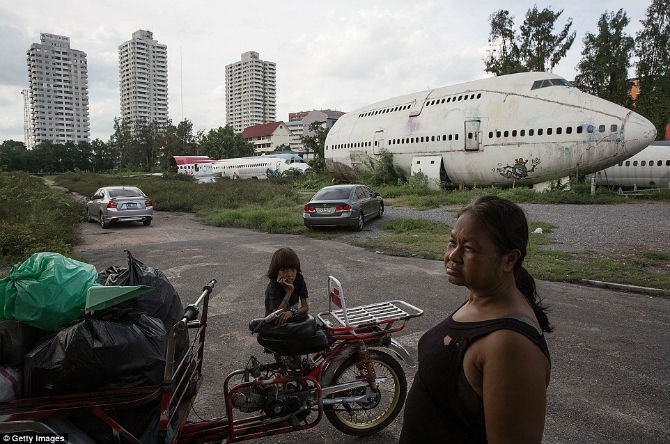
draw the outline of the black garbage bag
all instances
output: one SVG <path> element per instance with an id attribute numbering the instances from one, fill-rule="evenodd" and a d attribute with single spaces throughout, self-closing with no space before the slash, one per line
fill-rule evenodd
<path id="1" fill-rule="evenodd" d="M 103 285 L 131 286 L 138 285 L 145 285 L 153 288 L 153 290 L 134 299 L 118 304 L 121 308 L 125 307 L 137 309 L 162 320 L 168 335 L 173 325 L 179 321 L 183 315 L 184 311 L 179 295 L 163 272 L 153 267 L 149 267 L 133 257 L 130 251 L 126 250 L 128 258 L 128 268 L 121 268 L 112 266 L 103 271 L 98 273 L 98 282 Z M 175 361 L 179 362 L 187 351 L 189 340 L 187 330 L 182 330 L 177 337 L 175 352 Z"/>
<path id="2" fill-rule="evenodd" d="M 166 332 L 161 320 L 137 311 L 116 309 L 110 312 L 104 311 L 106 319 L 89 316 L 62 328 L 54 334 L 44 339 L 24 357 L 24 397 L 47 396 L 77 392 L 88 392 L 127 387 L 133 387 L 161 384 L 165 363 Z"/>

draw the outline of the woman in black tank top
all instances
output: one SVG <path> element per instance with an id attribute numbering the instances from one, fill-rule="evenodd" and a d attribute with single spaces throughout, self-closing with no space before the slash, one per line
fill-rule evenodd
<path id="1" fill-rule="evenodd" d="M 406 402 L 400 443 L 539 443 L 542 439 L 546 407 L 546 391 L 550 375 L 550 357 L 543 333 L 552 331 L 544 309 L 536 294 L 534 280 L 522 266 L 528 242 L 528 225 L 522 209 L 510 201 L 494 196 L 483 196 L 473 201 L 460 212 L 445 253 L 445 268 L 450 283 L 468 288 L 469 299 L 445 320 L 425 333 L 419 341 L 419 366 Z"/>

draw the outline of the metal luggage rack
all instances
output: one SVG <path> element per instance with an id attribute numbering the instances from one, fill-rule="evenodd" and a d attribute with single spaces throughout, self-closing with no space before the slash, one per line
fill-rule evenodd
<path id="1" fill-rule="evenodd" d="M 333 318 L 338 321 L 341 326 L 350 326 L 355 328 L 372 325 L 376 325 L 394 321 L 404 320 L 421 315 L 421 310 L 401 300 L 395 300 L 348 308 L 336 310 L 329 313 Z"/>
<path id="2" fill-rule="evenodd" d="M 328 280 L 329 310 L 318 314 L 317 318 L 326 326 L 331 329 L 356 329 L 387 324 L 387 329 L 397 321 L 405 321 L 411 318 L 421 316 L 424 311 L 402 300 L 394 300 L 347 308 L 342 286 L 336 278 L 329 276 Z M 333 310 L 333 304 L 340 309 Z"/>

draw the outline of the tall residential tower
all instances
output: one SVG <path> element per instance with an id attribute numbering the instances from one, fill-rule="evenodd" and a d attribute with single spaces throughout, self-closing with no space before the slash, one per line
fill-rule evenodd
<path id="1" fill-rule="evenodd" d="M 235 132 L 239 133 L 248 127 L 256 125 L 274 122 L 276 118 L 276 63 L 260 60 L 257 52 L 250 51 L 241 54 L 241 61 L 226 66 L 226 123 L 232 125 Z"/>
<path id="2" fill-rule="evenodd" d="M 132 39 L 123 43 L 119 47 L 119 65 L 121 104 L 121 116 L 124 121 L 134 126 L 140 122 L 165 124 L 168 120 L 168 86 L 167 63 L 167 46 L 159 43 L 153 39 L 153 33 L 145 30 L 138 30 L 132 34 Z"/>
<path id="3" fill-rule="evenodd" d="M 87 61 L 85 52 L 70 48 L 70 37 L 44 33 L 40 33 L 40 43 L 33 43 L 27 53 L 27 59 L 29 79 L 29 127 L 27 131 L 36 145 L 45 140 L 63 144 L 67 142 L 88 142 L 90 137 Z"/>

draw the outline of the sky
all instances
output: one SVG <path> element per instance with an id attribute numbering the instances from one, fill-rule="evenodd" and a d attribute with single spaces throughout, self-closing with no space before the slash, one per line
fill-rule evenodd
<path id="1" fill-rule="evenodd" d="M 532 6 L 563 12 L 554 29 L 557 34 L 571 17 L 576 38 L 571 50 L 552 72 L 570 80 L 574 78 L 586 33 L 597 33 L 597 23 L 602 13 L 624 10 L 631 21 L 625 32 L 635 38 L 652 0 L 559 0 L 549 1 L 361 0 L 316 1 L 312 0 L 288 0 L 283 2 L 264 0 L 227 1 L 193 0 L 174 2 L 147 0 L 65 0 L 0 0 L 0 143 L 5 140 L 24 141 L 23 99 L 21 93 L 28 83 L 26 53 L 32 43 L 40 43 L 40 32 L 69 36 L 71 47 L 87 53 L 89 83 L 89 113 L 92 139 L 108 140 L 113 131 L 113 121 L 120 113 L 118 46 L 132 38 L 132 33 L 139 29 L 152 31 L 156 41 L 167 46 L 169 115 L 174 125 L 187 118 L 193 123 L 194 131 L 215 129 L 226 124 L 225 93 L 225 65 L 240 61 L 242 52 L 256 51 L 261 60 L 276 62 L 277 72 L 277 120 L 288 121 L 289 112 L 330 109 L 347 112 L 387 98 L 488 77 L 484 65 L 490 30 L 489 16 L 500 8 L 510 10 L 517 31 Z"/>

